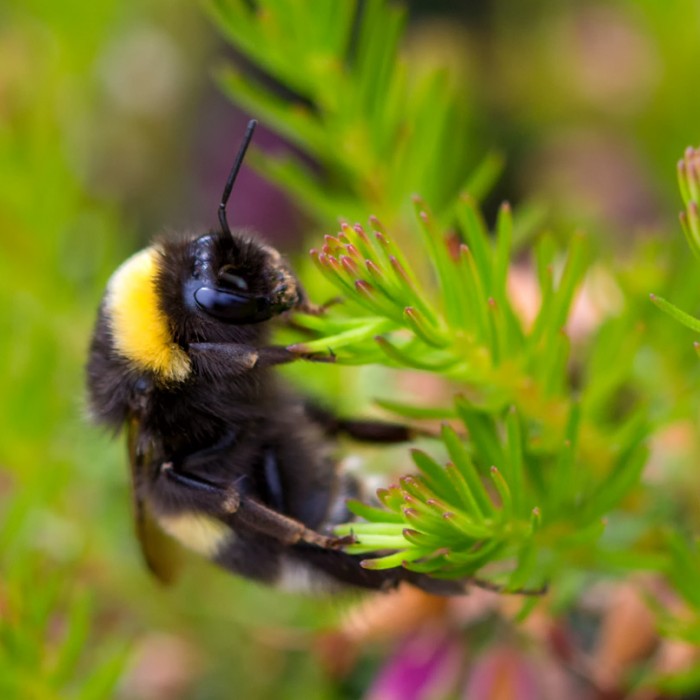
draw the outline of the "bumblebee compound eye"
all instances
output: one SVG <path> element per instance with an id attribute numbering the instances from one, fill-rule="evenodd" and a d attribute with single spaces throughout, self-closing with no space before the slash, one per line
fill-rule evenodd
<path id="1" fill-rule="evenodd" d="M 242 324 L 257 323 L 270 319 L 277 311 L 268 298 L 263 296 L 252 296 L 236 293 L 232 291 L 203 286 L 195 289 L 194 298 L 197 306 L 209 315 L 225 322 Z"/>

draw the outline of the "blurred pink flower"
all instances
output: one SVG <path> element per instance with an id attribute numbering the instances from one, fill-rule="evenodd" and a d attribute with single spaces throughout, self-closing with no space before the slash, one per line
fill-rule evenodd
<path id="1" fill-rule="evenodd" d="M 537 670 L 533 663 L 515 649 L 503 646 L 490 649 L 477 658 L 462 696 L 466 700 L 543 700 L 543 690 L 537 678 Z"/>
<path id="2" fill-rule="evenodd" d="M 465 658 L 463 646 L 458 638 L 450 631 L 433 626 L 420 629 L 403 640 L 392 657 L 382 669 L 368 692 L 365 696 L 365 700 L 440 700 L 440 698 L 452 697 Z"/>

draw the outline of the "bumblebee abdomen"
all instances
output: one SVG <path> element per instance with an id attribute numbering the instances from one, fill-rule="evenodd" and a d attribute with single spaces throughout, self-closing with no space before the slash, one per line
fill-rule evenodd
<path id="1" fill-rule="evenodd" d="M 161 516 L 156 518 L 158 523 L 163 530 L 185 547 L 199 554 L 211 559 L 215 558 L 218 553 L 227 546 L 231 545 L 235 537 L 233 530 L 220 520 L 214 518 L 202 513 L 185 512 L 173 515 Z"/>

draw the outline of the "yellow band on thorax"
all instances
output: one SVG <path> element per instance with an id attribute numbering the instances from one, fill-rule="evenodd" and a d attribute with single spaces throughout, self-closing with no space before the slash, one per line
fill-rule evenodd
<path id="1" fill-rule="evenodd" d="M 191 371 L 190 359 L 183 349 L 173 341 L 167 319 L 161 310 L 158 302 L 156 284 L 158 249 L 150 247 L 134 255 L 122 264 L 113 275 L 108 283 L 106 299 L 106 309 L 115 348 L 119 354 L 131 361 L 139 369 L 152 371 L 167 381 L 184 381 Z"/>

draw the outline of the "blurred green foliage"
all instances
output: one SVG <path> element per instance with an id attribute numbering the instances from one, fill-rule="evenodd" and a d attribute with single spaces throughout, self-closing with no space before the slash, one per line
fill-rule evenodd
<path id="1" fill-rule="evenodd" d="M 186 3 L 10 2 L 0 6 L 0 362 L 0 693 L 7 698 L 159 698 L 145 678 L 165 665 L 184 669 L 167 697 L 245 698 L 347 697 L 349 692 L 325 677 L 309 651 L 312 632 L 333 624 L 341 606 L 264 590 L 196 562 L 175 590 L 162 590 L 147 577 L 131 532 L 124 447 L 93 431 L 83 413 L 82 367 L 95 311 L 109 273 L 151 233 L 148 224 L 177 227 L 194 184 L 189 163 L 211 99 L 203 88 L 225 48 L 214 39 L 214 25 L 238 52 L 214 73 L 223 92 L 293 144 L 283 155 L 257 150 L 252 165 L 286 192 L 309 219 L 307 242 L 317 248 L 315 259 L 301 258 L 297 267 L 314 300 L 331 298 L 337 285 L 349 301 L 322 319 L 299 318 L 311 335 L 294 340 L 334 347 L 343 362 L 380 368 L 294 366 L 286 374 L 350 412 L 367 411 L 372 401 L 412 419 L 451 419 L 440 440 L 426 440 L 412 457 L 424 480 L 405 480 L 384 495 L 385 511 L 357 510 L 375 521 L 362 531 L 379 547 L 391 545 L 432 571 L 454 563 L 424 557 L 457 536 L 455 575 L 473 572 L 487 560 L 499 565 L 486 575 L 512 588 L 550 581 L 559 606 L 573 606 L 592 580 L 643 571 L 664 574 L 692 612 L 682 620 L 659 612 L 665 634 L 698 640 L 697 553 L 691 539 L 698 530 L 698 364 L 691 333 L 648 303 L 650 291 L 697 316 L 700 303 L 697 269 L 675 222 L 674 162 L 697 137 L 698 6 L 693 2 L 532 3 L 527 11 L 504 1 L 490 3 L 479 24 L 415 22 L 401 5 L 369 0 L 357 19 L 355 2 L 296 3 L 290 0 L 210 0 L 203 11 Z M 351 226 L 334 239 L 338 216 L 352 224 L 378 215 L 394 248 L 389 255 L 375 236 L 366 244 Z M 522 321 L 525 289 L 506 286 L 506 270 L 531 276 L 543 302 L 535 322 Z M 369 469 L 404 475 L 414 469 L 404 449 L 366 455 Z M 420 370 L 450 381 L 424 384 L 434 399 L 419 403 L 396 368 Z M 462 517 L 457 526 L 430 528 L 434 495 Z M 405 539 L 402 504 L 408 494 L 425 513 Z M 670 690 L 698 687 L 697 674 L 663 681 Z M 433 211 L 417 221 L 411 195 L 418 192 Z M 470 248 L 454 261 L 449 254 L 457 232 Z M 516 203 L 494 216 L 493 190 Z M 348 243 L 369 246 L 356 261 L 346 255 Z M 451 505 L 450 487 L 456 483 L 463 502 Z M 376 290 L 363 296 L 359 278 Z M 586 238 L 571 233 L 585 225 Z"/>

